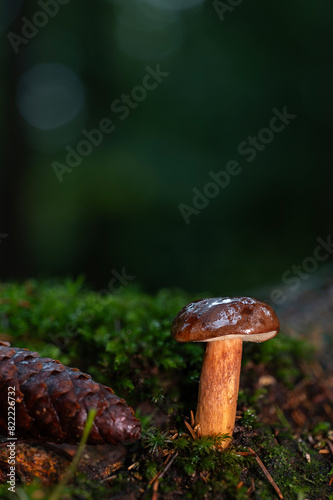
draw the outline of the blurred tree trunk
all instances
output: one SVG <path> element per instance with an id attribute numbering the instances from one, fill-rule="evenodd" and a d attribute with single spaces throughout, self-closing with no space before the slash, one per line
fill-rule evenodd
<path id="1" fill-rule="evenodd" d="M 0 239 L 0 256 L 1 260 L 0 275 L 1 279 L 13 278 L 23 274 L 25 269 L 24 229 L 22 225 L 22 189 L 23 175 L 27 160 L 26 147 L 24 135 L 22 128 L 22 122 L 16 104 L 16 92 L 19 76 L 19 69 L 22 65 L 22 57 L 24 57 L 24 46 L 21 53 L 16 55 L 8 39 L 4 37 L 5 47 L 3 51 L 4 55 L 2 66 L 3 83 L 2 87 L 4 95 L 3 101 L 1 131 L 2 146 L 0 153 L 0 233 L 9 235 Z M 21 10 L 16 19 L 7 30 L 19 34 L 22 26 L 21 16 L 25 14 Z"/>

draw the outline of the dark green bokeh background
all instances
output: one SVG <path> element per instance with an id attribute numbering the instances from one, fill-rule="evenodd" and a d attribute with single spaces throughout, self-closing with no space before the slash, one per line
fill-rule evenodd
<path id="1" fill-rule="evenodd" d="M 96 288 L 107 288 L 112 268 L 120 271 L 124 267 L 147 292 L 174 285 L 196 292 L 202 290 L 228 295 L 258 287 L 279 284 L 283 272 L 313 253 L 318 235 L 326 238 L 331 231 L 332 209 L 332 88 L 333 79 L 331 37 L 333 5 L 329 0 L 319 2 L 244 0 L 221 21 L 212 2 L 193 2 L 193 8 L 178 8 L 191 4 L 190 0 L 118 0 L 71 0 L 26 44 L 20 44 L 17 56 L 7 36 L 11 32 L 21 35 L 24 15 L 29 21 L 41 7 L 36 1 L 1 1 L 1 102 L 1 198 L 0 233 L 9 234 L 0 244 L 2 279 L 48 276 L 74 276 L 83 273 Z M 24 76 L 35 64 L 63 64 L 73 70 L 84 89 L 84 101 L 76 114 L 62 126 L 47 130 L 37 129 L 23 117 L 18 106 L 18 88 L 24 89 Z M 94 128 L 105 117 L 113 119 L 116 128 L 73 172 L 65 175 L 60 184 L 52 167 L 52 161 L 64 162 L 67 144 L 74 148 L 83 137 L 81 130 Z M 178 208 L 181 202 L 192 206 L 193 188 L 203 189 L 209 179 L 209 172 L 224 169 L 229 160 L 238 160 L 244 170 L 198 215 L 193 215 L 186 226 Z M 284 106 L 298 117 L 249 163 L 237 151 L 239 144 L 269 124 L 274 107 L 282 111 Z M 113 101 L 142 83 L 148 65 L 154 69 L 157 64 L 170 75 L 122 121 L 109 108 Z M 61 93 L 50 107 L 50 119 L 63 105 Z M 46 113 L 44 97 L 34 105 L 33 114 Z M 36 81 L 37 92 L 43 86 Z"/>

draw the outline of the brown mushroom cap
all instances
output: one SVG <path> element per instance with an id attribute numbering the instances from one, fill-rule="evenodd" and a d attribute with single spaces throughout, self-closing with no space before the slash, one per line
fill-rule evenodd
<path id="1" fill-rule="evenodd" d="M 227 297 L 225 298 L 211 298 L 199 300 L 191 303 L 184 307 L 178 314 L 173 322 L 171 331 L 174 339 L 178 342 L 204 342 L 235 338 L 241 338 L 245 341 L 260 342 L 267 340 L 275 336 L 278 332 L 280 328 L 279 320 L 272 308 L 264 302 L 250 297 Z"/>

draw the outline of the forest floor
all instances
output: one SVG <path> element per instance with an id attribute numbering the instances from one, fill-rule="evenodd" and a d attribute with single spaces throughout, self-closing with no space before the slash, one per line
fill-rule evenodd
<path id="1" fill-rule="evenodd" d="M 181 498 L 200 499 L 270 499 L 279 498 L 303 500 L 333 499 L 333 368 L 326 353 L 319 352 L 324 343 L 315 341 L 330 334 L 329 323 L 320 326 L 320 335 L 315 320 L 306 331 L 302 319 L 309 308 L 300 305 L 298 322 L 293 307 L 281 309 L 282 330 L 275 338 L 262 344 L 245 343 L 244 348 L 236 424 L 231 445 L 223 452 L 215 451 L 218 439 L 198 438 L 192 428 L 204 347 L 200 344 L 176 344 L 169 333 L 172 319 L 185 304 L 197 298 L 178 290 L 161 290 L 154 298 L 135 289 L 124 289 L 116 295 L 104 295 L 91 291 L 80 280 L 61 283 L 42 283 L 31 281 L 21 284 L 0 284 L 0 341 L 9 341 L 14 347 L 24 347 L 91 374 L 96 381 L 111 387 L 133 407 L 142 423 L 142 438 L 134 444 L 115 446 L 87 446 L 80 461 L 79 468 L 59 498 L 84 500 Z M 77 448 L 66 444 L 56 446 L 25 440 L 17 442 L 16 493 L 9 492 L 6 475 L 8 471 L 6 448 L 0 445 L 0 499 L 49 499 L 72 460 Z"/>

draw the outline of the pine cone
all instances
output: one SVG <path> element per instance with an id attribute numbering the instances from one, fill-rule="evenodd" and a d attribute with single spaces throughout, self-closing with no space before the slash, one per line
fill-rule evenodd
<path id="1" fill-rule="evenodd" d="M 124 400 L 115 395 L 111 389 L 92 380 L 91 376 L 81 372 L 77 369 L 67 367 L 55 360 L 39 357 L 38 353 L 26 349 L 10 347 L 10 343 L 0 343 L 0 434 L 7 435 L 8 404 L 7 393 L 10 387 L 15 387 L 15 395 L 16 399 L 15 408 L 16 422 L 15 437 L 24 437 L 55 442 L 78 443 L 82 435 L 89 409 L 96 408 L 97 412 L 93 426 L 87 444 L 115 444 L 133 441 L 140 438 L 141 432 L 140 422 L 134 415 L 133 411 Z"/>

